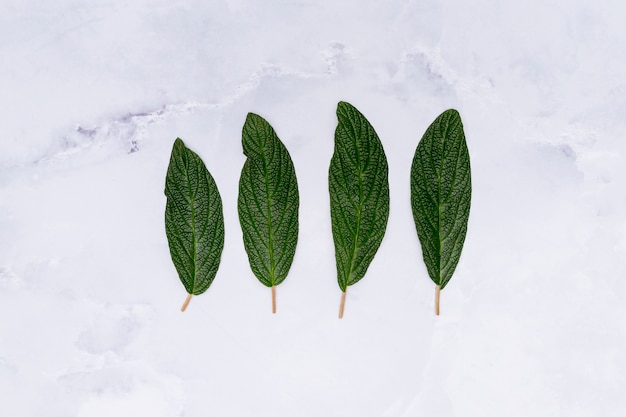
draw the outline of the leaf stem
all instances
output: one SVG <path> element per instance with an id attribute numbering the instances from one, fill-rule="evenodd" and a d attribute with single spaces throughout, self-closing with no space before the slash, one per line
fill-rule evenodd
<path id="1" fill-rule="evenodd" d="M 182 305 L 181 310 L 183 312 L 185 311 L 192 297 L 192 294 L 190 293 L 185 300 L 184 304 Z"/>
<path id="2" fill-rule="evenodd" d="M 342 293 L 340 306 L 339 315 L 339 319 L 341 319 L 343 318 L 345 303 L 347 290 L 347 286 L 346 289 L 346 290 Z"/>
<path id="3" fill-rule="evenodd" d="M 276 314 L 276 288 L 274 285 L 271 287 L 272 295 L 272 313 Z"/>
<path id="4" fill-rule="evenodd" d="M 436 285 L 435 298 L 435 311 L 436 315 L 440 315 L 440 285 Z"/>

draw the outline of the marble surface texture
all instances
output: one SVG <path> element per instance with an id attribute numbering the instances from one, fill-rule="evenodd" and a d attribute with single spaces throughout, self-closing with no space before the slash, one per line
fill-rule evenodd
<path id="1" fill-rule="evenodd" d="M 15 417 L 174 417 L 215 416 L 220 417 L 623 416 L 626 409 L 626 279 L 626 25 L 626 3 L 619 1 L 411 1 L 268 1 L 60 0 L 56 2 L 0 0 L 0 415 Z M 352 103 L 369 119 L 381 138 L 389 161 L 391 212 L 386 236 L 364 279 L 349 289 L 344 319 L 337 320 L 339 299 L 329 215 L 328 167 L 332 153 L 336 105 L 340 99 Z M 410 209 L 409 170 L 415 147 L 431 120 L 448 108 L 457 108 L 463 119 L 472 165 L 473 202 L 465 248 L 454 277 L 442 294 L 442 316 L 433 315 L 434 287 L 424 267 Z M 248 111 L 260 114 L 272 124 L 292 155 L 300 187 L 300 238 L 290 275 L 278 289 L 278 314 L 271 315 L 270 291 L 256 280 L 247 263 L 237 215 L 238 176 L 245 159 L 241 147 L 241 129 Z M 222 263 L 212 287 L 180 313 L 186 294 L 171 263 L 164 228 L 164 179 L 172 143 L 179 136 L 202 157 L 222 193 L 226 234 Z"/>

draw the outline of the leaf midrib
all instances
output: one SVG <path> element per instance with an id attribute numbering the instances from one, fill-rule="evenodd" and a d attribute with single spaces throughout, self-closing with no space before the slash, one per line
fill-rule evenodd
<path id="1" fill-rule="evenodd" d="M 359 193 L 359 201 L 356 213 L 356 229 L 354 239 L 353 250 L 350 256 L 350 267 L 347 272 L 346 281 L 346 290 L 350 283 L 350 277 L 354 269 L 356 254 L 359 248 L 358 243 L 360 227 L 362 207 L 363 207 L 363 188 L 361 164 L 359 148 L 357 141 L 357 136 L 353 125 L 351 124 L 353 128 L 353 141 L 356 152 L 356 162 L 359 173 L 358 179 Z"/>
<path id="2" fill-rule="evenodd" d="M 450 188 L 452 190 L 454 190 L 456 186 L 456 181 L 459 170 L 459 163 L 463 155 L 463 151 L 462 147 L 458 147 L 457 152 L 456 159 L 454 165 L 454 174 L 452 178 L 452 184 Z M 442 265 L 440 265 L 440 273 L 442 284 L 446 284 L 443 281 L 444 271 L 453 260 L 452 256 L 449 256 L 445 263 Z M 457 204 L 455 207 L 454 217 L 456 225 L 456 219 L 458 219 L 458 215 L 460 208 L 460 204 Z M 448 240 L 451 236 L 454 231 L 455 231 L 455 227 L 452 227 L 446 236 L 441 241 Z M 448 137 L 448 132 L 455 130 L 449 123 L 445 126 L 447 127 L 446 134 L 443 138 Z M 454 241 L 452 247 L 452 251 L 456 247 L 460 235 L 457 234 Z"/>
<path id="3" fill-rule="evenodd" d="M 264 144 L 262 144 L 260 148 L 261 153 L 263 162 L 264 176 L 266 192 L 267 209 L 268 235 L 269 236 L 268 240 L 269 248 L 268 246 L 269 254 L 269 268 L 270 282 L 271 286 L 274 286 L 275 280 L 275 270 L 273 248 L 273 240 L 274 236 L 272 224 L 271 207 L 271 196 L 269 184 L 269 180 L 267 163 Z"/>
<path id="4" fill-rule="evenodd" d="M 437 230 L 439 242 L 438 253 L 439 257 L 438 280 L 438 285 L 441 286 L 442 274 L 442 244 L 443 246 L 441 221 L 442 215 L 442 204 L 441 197 L 442 199 L 441 184 L 441 172 L 444 158 L 445 134 L 442 139 L 442 155 L 440 160 L 440 164 L 439 168 L 437 172 L 438 190 L 438 196 L 437 200 L 438 208 L 438 215 Z M 432 158 L 432 152 L 431 155 Z"/>
<path id="5" fill-rule="evenodd" d="M 191 205 L 192 243 L 193 241 L 192 253 L 194 270 L 193 272 L 193 276 L 192 293 L 195 293 L 196 289 L 197 277 L 198 272 L 197 259 L 197 246 L 195 213 L 196 209 L 195 204 L 195 198 L 197 194 L 197 188 L 199 184 L 199 178 L 196 182 L 196 189 L 194 194 L 191 186 L 191 180 L 189 174 L 187 176 L 187 181 L 190 198 Z M 186 157 L 184 160 L 186 172 L 189 172 L 189 168 L 188 165 L 189 161 Z"/>

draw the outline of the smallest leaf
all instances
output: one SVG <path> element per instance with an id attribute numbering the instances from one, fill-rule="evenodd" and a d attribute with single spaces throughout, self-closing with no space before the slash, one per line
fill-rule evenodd
<path id="1" fill-rule="evenodd" d="M 165 228 L 171 257 L 181 282 L 189 294 L 181 310 L 184 311 L 193 295 L 200 295 L 208 289 L 216 275 L 220 263 L 224 242 L 224 224 L 221 198 L 216 183 L 199 156 L 187 147 L 181 139 L 177 138 L 174 143 L 166 176 L 165 193 L 167 198 L 165 214 Z"/>

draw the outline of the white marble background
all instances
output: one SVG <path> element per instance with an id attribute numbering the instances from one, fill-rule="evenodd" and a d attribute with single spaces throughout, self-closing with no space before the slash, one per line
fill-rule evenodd
<path id="1" fill-rule="evenodd" d="M 186 416 L 325 417 L 494 416 L 623 416 L 626 411 L 626 266 L 626 5 L 621 1 L 309 1 L 28 1 L 0 0 L 0 415 L 13 417 Z M 340 292 L 337 285 L 328 204 L 327 171 L 332 151 L 337 101 L 349 101 L 366 115 L 382 139 L 390 165 L 391 215 L 385 239 L 365 278 L 349 290 L 344 320 L 337 320 Z M 429 123 L 447 107 L 461 111 L 471 156 L 474 191 L 468 236 L 458 269 L 442 296 L 442 317 L 433 315 L 433 286 L 423 265 L 409 205 L 409 168 L 416 145 Z M 274 127 L 294 159 L 301 193 L 300 240 L 290 276 L 278 289 L 278 315 L 270 314 L 270 291 L 257 282 L 248 267 L 236 211 L 237 185 L 242 162 L 241 129 L 249 110 L 264 116 Z M 224 203 L 226 241 L 220 270 L 211 288 L 180 313 L 185 294 L 170 259 L 164 229 L 164 178 L 173 140 L 179 136 L 201 156 L 217 181 Z"/>

